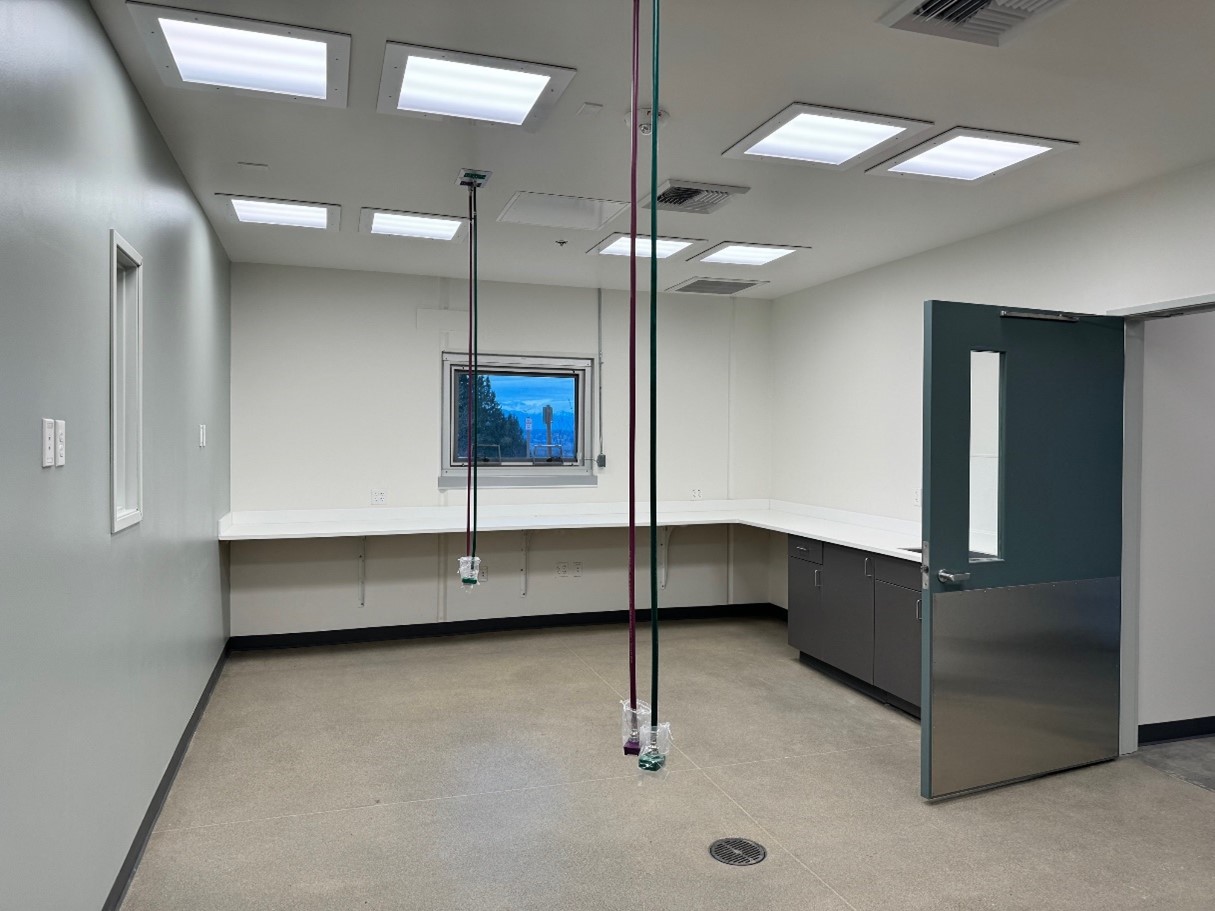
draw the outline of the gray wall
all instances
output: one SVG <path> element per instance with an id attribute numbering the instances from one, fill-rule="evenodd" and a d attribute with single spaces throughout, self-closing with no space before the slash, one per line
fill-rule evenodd
<path id="1" fill-rule="evenodd" d="M 0 908 L 4 911 L 94 911 L 101 906 L 225 639 L 223 559 L 214 534 L 229 498 L 229 280 L 227 259 L 85 0 L 3 0 L 0 6 L 0 476 Z M 117 228 L 145 257 L 145 518 L 142 524 L 111 537 L 108 516 L 108 231 Z M 53 470 L 39 467 L 39 418 L 67 420 L 67 465 Z M 209 424 L 208 447 L 198 448 L 199 423 Z"/>

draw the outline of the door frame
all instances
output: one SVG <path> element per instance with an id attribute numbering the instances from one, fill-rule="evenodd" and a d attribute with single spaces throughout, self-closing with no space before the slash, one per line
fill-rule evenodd
<path id="1" fill-rule="evenodd" d="M 1139 750 L 1139 636 L 1141 576 L 1141 536 L 1143 425 L 1144 415 L 1145 323 L 1150 320 L 1215 310 L 1215 294 L 1211 294 L 1107 311 L 1106 315 L 1123 317 L 1125 322 L 1124 454 L 1123 483 L 1122 628 L 1121 657 L 1121 703 L 1119 733 L 1119 750 L 1122 756 Z"/>

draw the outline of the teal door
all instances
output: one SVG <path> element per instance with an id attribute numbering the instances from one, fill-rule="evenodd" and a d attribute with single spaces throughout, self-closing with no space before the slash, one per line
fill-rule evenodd
<path id="1" fill-rule="evenodd" d="M 923 565 L 922 795 L 937 798 L 994 786 L 1116 757 L 1118 751 L 1123 390 L 1123 327 L 1121 318 L 1030 311 L 930 300 L 925 305 L 923 452 Z"/>

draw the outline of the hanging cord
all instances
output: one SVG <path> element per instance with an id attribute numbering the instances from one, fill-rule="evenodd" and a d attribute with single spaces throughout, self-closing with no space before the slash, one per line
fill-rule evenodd
<path id="1" fill-rule="evenodd" d="M 638 226 L 636 203 L 637 199 L 639 142 L 638 135 L 640 64 L 640 0 L 633 0 L 631 126 L 630 184 L 629 329 L 629 462 L 628 495 L 629 524 L 628 535 L 628 593 L 629 639 L 630 708 L 637 711 L 636 631 L 636 478 L 637 394 L 637 261 L 636 250 Z"/>
<path id="2" fill-rule="evenodd" d="M 469 260 L 468 309 L 468 357 L 466 373 L 467 380 L 465 402 L 467 413 L 466 444 L 468 448 L 467 456 L 466 505 L 466 540 L 464 553 L 468 556 L 472 556 L 472 516 L 474 452 L 473 448 L 474 426 L 473 387 L 474 309 L 474 249 L 475 241 L 470 227 Z M 474 213 L 472 191 L 470 187 L 468 206 L 470 226 L 473 222 Z"/>
<path id="3" fill-rule="evenodd" d="M 470 188 L 471 226 L 471 304 L 472 326 L 472 383 L 471 414 L 476 416 L 479 403 L 478 382 L 479 352 L 479 299 L 478 226 L 477 187 L 474 181 Z M 478 463 L 476 457 L 479 420 L 473 419 L 470 446 L 470 457 L 472 461 L 472 519 L 470 556 L 476 558 L 477 546 L 479 485 L 478 480 Z"/>
<path id="4" fill-rule="evenodd" d="M 657 245 L 658 235 L 656 202 L 652 202 L 650 213 L 650 492 L 650 599 L 652 646 L 651 675 L 651 705 L 653 730 L 657 732 L 659 721 L 659 662 L 657 492 L 657 298 L 658 268 Z M 650 199 L 657 201 L 659 142 L 659 126 L 660 0 L 653 0 L 653 20 Z"/>

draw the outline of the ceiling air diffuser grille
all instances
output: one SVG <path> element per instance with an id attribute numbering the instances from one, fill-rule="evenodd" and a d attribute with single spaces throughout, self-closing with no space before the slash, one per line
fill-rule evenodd
<path id="1" fill-rule="evenodd" d="M 1063 5 L 1069 0 L 906 0 L 881 20 L 882 24 L 894 28 L 962 40 L 992 46 L 1002 46 L 1031 22 L 1035 22 L 1047 13 Z"/>
<path id="2" fill-rule="evenodd" d="M 769 282 L 760 280 L 735 280 L 700 277 L 696 277 L 667 288 L 670 292 L 727 296 L 734 295 Z"/>
<path id="3" fill-rule="evenodd" d="M 652 208 L 696 214 L 708 214 L 715 211 L 725 204 L 732 196 L 746 193 L 750 188 L 672 179 L 663 183 L 657 190 L 657 206 L 651 206 L 649 198 L 642 204 L 646 208 Z"/>

